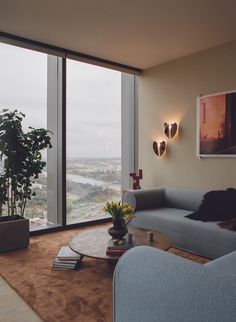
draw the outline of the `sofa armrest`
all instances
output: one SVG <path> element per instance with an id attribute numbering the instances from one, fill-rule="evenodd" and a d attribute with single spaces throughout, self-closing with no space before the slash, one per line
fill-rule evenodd
<path id="1" fill-rule="evenodd" d="M 122 256 L 118 262 L 114 273 L 113 288 L 113 306 L 114 322 L 181 322 L 185 321 L 198 322 L 214 321 L 215 322 L 234 322 L 236 314 L 236 289 L 234 286 L 236 282 L 236 278 L 228 274 L 224 274 L 208 269 L 204 266 L 151 247 L 141 246 L 130 250 Z"/>
<path id="2" fill-rule="evenodd" d="M 230 253 L 216 259 L 205 264 L 205 266 L 211 269 L 213 269 L 226 273 L 232 274 L 236 276 L 236 251 L 234 251 Z"/>
<path id="3" fill-rule="evenodd" d="M 123 201 L 128 203 L 133 206 L 136 211 L 139 210 L 149 209 L 153 208 L 158 208 L 164 206 L 165 202 L 165 189 L 163 188 L 154 188 L 152 189 L 148 189 L 132 190 L 124 192 Z"/>

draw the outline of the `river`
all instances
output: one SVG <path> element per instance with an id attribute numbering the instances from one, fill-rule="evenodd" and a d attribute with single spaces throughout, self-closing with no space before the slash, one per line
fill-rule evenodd
<path id="1" fill-rule="evenodd" d="M 117 183 L 108 182 L 94 179 L 92 178 L 88 178 L 78 175 L 71 174 L 67 174 L 67 180 L 78 183 L 94 185 L 92 186 L 98 186 L 104 188 L 108 188 L 118 191 L 122 190 L 121 189 L 121 185 Z"/>
<path id="2" fill-rule="evenodd" d="M 94 186 L 98 186 L 104 188 L 109 188 L 120 192 L 121 190 L 121 185 L 117 183 L 108 182 L 104 181 L 98 180 L 91 178 L 84 177 L 80 175 L 71 174 L 67 174 L 66 176 L 67 180 L 72 182 L 84 184 L 89 184 Z M 46 178 L 47 176 L 47 172 L 43 171 L 43 174 Z"/>

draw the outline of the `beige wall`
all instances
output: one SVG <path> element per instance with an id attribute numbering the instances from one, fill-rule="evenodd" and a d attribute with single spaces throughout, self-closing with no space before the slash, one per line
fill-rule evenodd
<path id="1" fill-rule="evenodd" d="M 143 169 L 144 173 L 143 187 L 167 186 L 200 190 L 205 190 L 232 187 L 236 187 L 236 158 L 211 158 L 197 159 L 196 154 L 196 96 L 203 95 L 236 89 L 236 41 L 224 45 L 146 70 L 140 79 L 139 114 L 139 167 Z M 158 158 L 154 153 L 152 147 L 153 140 L 157 138 L 163 139 L 163 122 L 176 120 L 180 125 L 179 137 L 168 143 L 168 153 L 164 158 Z"/>

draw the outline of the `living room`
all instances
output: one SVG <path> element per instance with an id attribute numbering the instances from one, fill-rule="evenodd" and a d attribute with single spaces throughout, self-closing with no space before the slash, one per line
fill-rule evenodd
<path id="1" fill-rule="evenodd" d="M 12 162 L 17 159 L 13 144 L 3 132 L 5 121 L 22 118 L 22 137 L 33 142 L 34 136 L 27 128 L 34 127 L 43 141 L 39 166 L 33 176 L 40 174 L 33 183 L 25 210 L 21 203 L 20 208 L 27 219 L 21 226 L 8 230 L 3 219 L 0 223 L 0 299 L 0 321 L 79 321 L 152 322 L 193 321 L 234 322 L 236 316 L 235 299 L 236 238 L 235 209 L 235 157 L 236 135 L 235 131 L 236 55 L 235 2 L 230 0 L 222 1 L 141 1 L 130 0 L 123 3 L 103 0 L 98 3 L 91 1 L 10 1 L 1 1 L 0 22 L 0 55 L 1 110 L 7 109 L 11 111 L 1 111 L 1 177 L 4 170 L 15 183 L 6 158 L 13 155 Z M 2 191 L 1 210 L 9 209 L 8 217 L 15 218 L 18 205 L 9 195 L 14 188 Z M 120 237 L 114 237 L 114 218 L 119 211 L 130 219 Z M 60 260 L 60 250 L 64 247 L 73 251 L 73 258 Z M 11 114 L 16 109 L 26 115 Z M 23 220 L 10 220 L 9 224 L 19 223 Z M 3 150 L 3 141 L 11 148 Z M 115 246 L 109 247 L 111 235 Z M 35 143 L 26 148 L 33 151 Z"/>

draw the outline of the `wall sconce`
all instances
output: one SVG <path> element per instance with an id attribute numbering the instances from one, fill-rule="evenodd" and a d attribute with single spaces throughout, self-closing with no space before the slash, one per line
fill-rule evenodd
<path id="1" fill-rule="evenodd" d="M 166 152 L 167 145 L 165 141 L 161 141 L 161 142 L 154 141 L 153 144 L 153 149 L 156 155 L 160 157 Z"/>
<path id="2" fill-rule="evenodd" d="M 177 123 L 164 123 L 164 132 L 166 136 L 170 139 L 171 139 L 176 135 L 178 127 Z"/>

